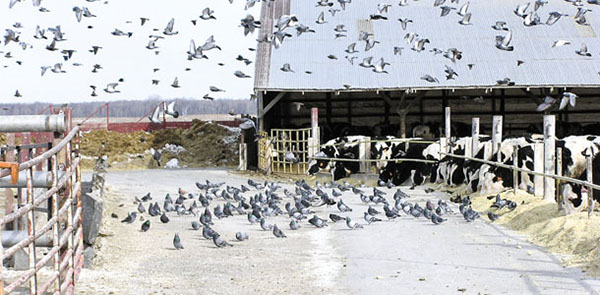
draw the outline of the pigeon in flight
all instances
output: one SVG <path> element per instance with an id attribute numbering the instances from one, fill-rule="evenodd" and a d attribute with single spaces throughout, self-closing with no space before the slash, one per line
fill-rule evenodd
<path id="1" fill-rule="evenodd" d="M 116 93 L 120 93 L 120 91 L 115 88 L 118 86 L 118 83 L 109 83 L 104 90 L 107 93 L 111 93 L 109 94 Z"/>
<path id="2" fill-rule="evenodd" d="M 141 17 L 140 16 L 141 26 L 145 26 L 144 25 L 148 20 L 149 22 L 149 18 Z"/>
<path id="3" fill-rule="evenodd" d="M 496 48 L 506 51 L 513 51 L 514 49 L 514 47 L 509 45 L 512 39 L 512 31 L 508 31 L 508 33 L 504 36 L 496 36 Z"/>
<path id="4" fill-rule="evenodd" d="M 174 35 L 178 34 L 178 31 L 173 31 L 174 23 L 174 18 L 172 18 L 167 25 L 168 26 L 164 29 L 163 34 L 168 35 Z"/>
<path id="5" fill-rule="evenodd" d="M 239 78 L 251 78 L 251 76 L 247 75 L 241 71 L 240 72 L 239 70 L 234 72 L 234 75 Z"/>
<path id="6" fill-rule="evenodd" d="M 575 107 L 578 96 L 576 94 L 569 92 L 564 92 L 559 106 L 559 110 L 563 110 L 567 105 L 571 105 L 571 107 Z"/>
<path id="7" fill-rule="evenodd" d="M 496 21 L 495 25 L 492 26 L 493 29 L 500 31 L 508 31 L 507 23 L 504 21 Z"/>
<path id="8" fill-rule="evenodd" d="M 214 17 L 213 13 L 215 12 L 208 7 L 204 9 L 203 10 L 201 16 L 200 14 L 200 19 L 205 20 L 215 19 L 216 21 L 216 17 Z"/>
<path id="9" fill-rule="evenodd" d="M 592 54 L 589 52 L 586 44 L 582 43 L 580 49 L 575 51 L 576 53 L 576 54 L 587 57 L 591 57 Z"/>
<path id="10" fill-rule="evenodd" d="M 176 88 L 180 88 L 179 81 L 178 83 L 178 79 L 177 76 L 171 85 L 171 87 Z"/>
<path id="11" fill-rule="evenodd" d="M 281 71 L 286 72 L 290 72 L 295 73 L 291 68 L 290 64 L 289 63 L 285 63 L 280 69 Z"/>

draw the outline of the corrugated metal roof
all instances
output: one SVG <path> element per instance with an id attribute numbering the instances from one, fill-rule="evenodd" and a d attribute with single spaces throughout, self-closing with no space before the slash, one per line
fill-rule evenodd
<path id="1" fill-rule="evenodd" d="M 458 8 L 445 17 L 440 17 L 441 9 L 433 6 L 433 0 L 409 1 L 407 6 L 398 6 L 398 0 L 388 1 L 354 0 L 333 17 L 328 11 L 328 7 L 315 7 L 317 0 L 305 1 L 275 0 L 275 3 L 285 1 L 289 7 L 289 13 L 296 15 L 301 23 L 314 29 L 317 33 L 307 33 L 297 36 L 294 27 L 285 30 L 294 36 L 285 39 L 280 48 L 260 46 L 258 54 L 264 60 L 257 62 L 257 73 L 262 73 L 261 77 L 256 77 L 255 90 L 323 91 L 327 90 L 393 89 L 417 89 L 482 88 L 497 87 L 496 81 L 509 77 L 519 87 L 600 87 L 600 40 L 597 35 L 600 30 L 600 6 L 592 5 L 584 2 L 583 6 L 594 10 L 585 14 L 590 26 L 579 25 L 573 20 L 578 8 L 567 1 L 553 0 L 537 10 L 541 20 L 545 24 L 550 12 L 556 11 L 568 14 L 553 25 L 524 26 L 523 19 L 513 12 L 517 5 L 527 3 L 523 0 L 472 0 L 468 10 L 472 14 L 471 25 L 459 25 L 461 18 L 456 12 L 466 2 L 462 0 L 457 5 L 449 0 L 442 4 Z M 497 21 L 505 21 L 513 33 L 512 45 L 515 51 L 503 51 L 496 48 L 496 35 L 504 36 L 507 32 L 491 29 Z M 389 74 L 377 73 L 357 65 L 367 56 L 373 56 L 373 62 L 382 57 L 391 64 L 384 68 Z M 430 42 L 421 53 L 411 50 L 403 36 L 408 33 L 417 33 L 420 38 L 428 38 Z M 359 28 L 372 27 L 374 39 L 382 42 L 365 53 L 365 41 L 358 41 Z M 462 59 L 454 63 L 441 55 L 429 51 L 434 48 L 445 50 L 455 48 L 463 52 Z M 388 3 L 392 5 L 386 15 L 388 20 L 365 21 L 376 12 L 378 3 Z M 357 57 L 352 66 L 345 57 L 347 45 L 357 41 L 356 49 L 360 52 L 350 55 Z M 275 24 L 280 14 L 270 13 L 267 7 L 261 18 L 264 24 Z M 335 39 L 334 27 L 339 24 L 345 25 L 347 37 Z M 446 80 L 444 72 L 446 64 L 451 67 L 460 75 L 453 80 Z M 592 56 L 586 57 L 576 54 L 582 43 L 586 44 Z M 570 45 L 552 48 L 552 44 L 559 39 L 571 41 Z M 398 18 L 408 18 L 413 20 L 404 32 Z M 440 83 L 429 83 L 420 78 L 427 74 L 437 78 Z M 316 24 L 317 16 L 325 11 L 326 24 Z M 283 72 L 279 69 L 287 62 L 296 73 Z M 404 47 L 401 55 L 393 55 L 393 46 Z M 260 34 L 269 34 L 276 29 L 266 27 Z M 333 8 L 340 9 L 339 2 L 331 0 L 334 4 Z M 328 55 L 335 55 L 337 60 L 328 59 Z M 534 10 L 532 2 L 527 12 Z M 517 60 L 525 61 L 517 67 Z M 350 85 L 350 89 L 346 89 L 343 85 Z"/>

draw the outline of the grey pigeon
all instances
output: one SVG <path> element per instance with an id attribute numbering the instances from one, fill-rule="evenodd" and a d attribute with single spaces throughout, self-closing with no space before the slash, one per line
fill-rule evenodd
<path id="1" fill-rule="evenodd" d="M 150 220 L 146 220 L 142 225 L 141 228 L 142 232 L 145 232 L 149 230 L 150 226 Z"/>
<path id="2" fill-rule="evenodd" d="M 273 225 L 272 224 L 268 224 L 265 219 L 266 218 L 261 218 L 260 221 L 260 225 L 263 230 L 271 230 L 273 229 Z"/>
<path id="3" fill-rule="evenodd" d="M 352 230 L 358 228 L 363 228 L 363 226 L 357 223 L 352 221 L 350 217 L 346 217 L 346 223 L 347 227 L 351 229 Z"/>
<path id="4" fill-rule="evenodd" d="M 443 222 L 447 220 L 443 218 L 434 213 L 433 213 L 431 217 L 432 222 L 435 224 L 441 224 Z"/>
<path id="5" fill-rule="evenodd" d="M 237 232 L 236 235 L 236 239 L 239 241 L 249 240 L 247 239 L 249 238 L 247 234 L 243 232 Z"/>
<path id="6" fill-rule="evenodd" d="M 276 224 L 273 227 L 273 235 L 278 238 L 286 238 L 287 236 L 280 230 Z"/>
<path id="7" fill-rule="evenodd" d="M 173 241 L 173 244 L 176 250 L 184 249 L 183 244 L 182 246 L 181 240 L 178 234 L 179 233 L 175 233 Z"/>
<path id="8" fill-rule="evenodd" d="M 345 220 L 345 217 L 340 216 L 336 214 L 331 213 L 329 216 L 329 217 L 334 223 L 338 221 Z"/>
<path id="9" fill-rule="evenodd" d="M 205 239 L 212 239 L 215 233 L 210 227 L 206 226 L 204 228 L 203 226 L 202 234 Z"/>
<path id="10" fill-rule="evenodd" d="M 296 230 L 300 228 L 301 227 L 295 220 L 291 220 L 289 226 L 291 230 Z"/>
<path id="11" fill-rule="evenodd" d="M 342 199 L 340 199 L 337 204 L 337 207 L 340 212 L 352 212 L 352 209 L 345 204 Z"/>
<path id="12" fill-rule="evenodd" d="M 201 224 L 200 223 L 196 221 L 192 221 L 191 225 L 193 230 L 199 230 L 201 228 Z"/>
<path id="13" fill-rule="evenodd" d="M 489 210 L 487 215 L 490 220 L 490 221 L 494 222 L 495 221 L 499 218 L 499 215 L 495 214 L 490 211 Z"/>
<path id="14" fill-rule="evenodd" d="M 367 223 L 370 224 L 374 222 L 377 222 L 382 221 L 382 220 L 374 216 L 369 214 L 368 212 L 364 212 L 364 218 Z"/>
<path id="15" fill-rule="evenodd" d="M 168 223 L 170 221 L 168 217 L 164 211 L 160 218 L 161 222 L 164 223 Z"/>
<path id="16" fill-rule="evenodd" d="M 218 248 L 227 247 L 227 246 L 232 247 L 234 246 L 230 244 L 223 239 L 222 239 L 218 233 L 214 233 L 213 237 L 212 235 L 213 242 Z"/>
<path id="17" fill-rule="evenodd" d="M 309 223 L 318 228 L 322 228 L 326 226 L 328 226 L 325 220 L 322 219 L 315 215 L 310 219 L 309 218 Z"/>
<path id="18" fill-rule="evenodd" d="M 132 223 L 136 220 L 137 214 L 136 212 L 131 212 L 126 218 L 121 221 L 121 222 L 130 224 Z"/>

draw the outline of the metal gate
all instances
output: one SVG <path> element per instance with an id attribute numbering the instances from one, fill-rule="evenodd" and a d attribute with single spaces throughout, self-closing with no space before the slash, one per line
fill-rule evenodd
<path id="1" fill-rule="evenodd" d="M 47 151 L 25 162 L 19 163 L 0 162 L 0 177 L 10 176 L 12 184 L 22 183 L 18 174 L 25 174 L 26 190 L 26 200 L 17 210 L 0 218 L 0 233 L 5 232 L 5 226 L 23 218 L 27 228 L 26 237 L 13 245 L 1 246 L 9 241 L 0 242 L 0 295 L 15 293 L 24 294 L 73 294 L 75 284 L 83 264 L 83 248 L 81 188 L 81 175 L 79 165 L 80 160 L 78 143 L 79 127 L 75 127 L 57 144 Z M 6 270 L 4 263 L 23 249 L 28 256 L 28 268 L 22 271 Z M 37 183 L 38 167 L 48 164 L 48 169 L 44 172 L 51 176 L 51 182 L 46 192 L 36 196 L 33 189 Z M 35 213 L 44 202 L 49 202 L 48 218 L 38 220 Z M 41 252 L 40 237 L 50 235 L 48 248 Z"/>
<path id="2" fill-rule="evenodd" d="M 306 128 L 302 129 L 272 129 L 270 138 L 271 156 L 271 171 L 277 173 L 304 174 L 307 170 L 309 161 L 309 150 L 311 147 L 312 137 L 313 139 L 311 128 Z M 286 159 L 286 154 L 292 153 L 296 161 L 290 161 Z"/>

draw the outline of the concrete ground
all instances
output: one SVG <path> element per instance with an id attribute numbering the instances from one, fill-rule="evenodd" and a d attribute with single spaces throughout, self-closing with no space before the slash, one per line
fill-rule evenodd
<path id="1" fill-rule="evenodd" d="M 151 229 L 144 233 L 139 230 L 142 220 L 128 225 L 119 221 L 137 208 L 133 201 L 149 192 L 161 206 L 166 194 L 176 195 L 178 187 L 196 192 L 194 182 L 222 182 L 238 187 L 247 182 L 247 178 L 220 170 L 147 170 L 107 173 L 107 184 L 110 188 L 105 200 L 105 218 L 94 268 L 83 270 L 77 288 L 77 294 L 225 294 L 257 292 L 261 294 L 315 294 L 517 294 L 599 294 L 600 280 L 588 277 L 577 268 L 566 268 L 561 265 L 559 258 L 530 243 L 514 232 L 480 220 L 467 224 L 460 214 L 446 216 L 449 221 L 437 226 L 427 220 L 404 216 L 396 220 L 379 222 L 354 231 L 348 230 L 344 223 L 332 224 L 320 230 L 304 221 L 299 231 L 290 231 L 287 215 L 268 219 L 268 223 L 277 223 L 288 239 L 276 239 L 270 231 L 263 231 L 258 224 L 250 225 L 245 215 L 215 221 L 214 229 L 235 246 L 224 249 L 216 248 L 211 241 L 203 239 L 200 231 L 191 231 L 192 216 L 177 217 L 175 213 L 170 214 L 171 222 L 162 225 L 156 216 L 142 215 L 152 221 Z M 352 192 L 344 192 L 343 201 L 355 210 L 348 215 L 364 225 L 363 213 L 367 208 Z M 401 188 L 412 196 L 410 201 L 422 204 L 428 199 L 448 198 L 444 193 L 425 194 L 421 189 Z M 326 219 L 330 212 L 342 215 L 334 206 L 317 208 L 317 215 Z M 175 231 L 180 234 L 185 250 L 175 251 L 171 242 Z M 247 242 L 237 242 L 234 237 L 237 231 L 244 231 L 251 237 Z M 381 189 L 388 192 L 388 200 L 392 200 L 393 190 Z M 211 209 L 223 201 L 216 201 L 211 204 Z M 245 197 L 255 195 L 252 190 Z M 119 218 L 110 218 L 114 212 Z"/>

